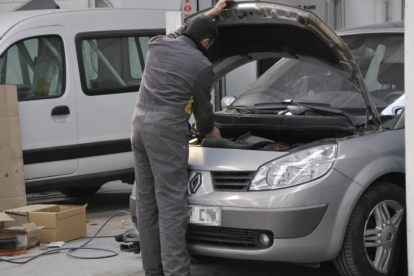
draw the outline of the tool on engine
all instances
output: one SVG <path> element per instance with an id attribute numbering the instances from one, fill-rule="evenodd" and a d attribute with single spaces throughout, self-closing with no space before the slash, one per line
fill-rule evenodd
<path id="1" fill-rule="evenodd" d="M 129 229 L 123 233 L 115 236 L 115 241 L 124 243 L 120 245 L 120 250 L 126 252 L 134 252 L 134 254 L 139 254 L 141 253 L 140 246 L 139 235 L 136 229 Z"/>

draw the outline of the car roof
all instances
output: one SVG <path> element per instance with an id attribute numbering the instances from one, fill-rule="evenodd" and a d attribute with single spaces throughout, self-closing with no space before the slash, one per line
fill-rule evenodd
<path id="1" fill-rule="evenodd" d="M 124 14 L 130 14 L 137 11 L 170 11 L 166 9 L 119 9 L 97 8 L 95 9 L 71 10 L 58 10 L 60 9 L 25 11 L 0 12 L 0 39 L 3 38 L 8 31 L 15 26 L 22 24 L 29 25 L 33 22 L 48 22 L 48 25 L 52 25 L 58 20 L 66 23 L 71 22 L 75 25 L 79 17 L 85 18 L 89 18 L 93 21 L 100 20 L 104 22 L 108 21 L 108 18 L 113 22 L 117 20 L 125 20 Z M 108 17 L 108 12 L 110 17 Z"/>
<path id="2" fill-rule="evenodd" d="M 337 32 L 340 36 L 344 35 L 361 34 L 383 33 L 404 33 L 404 21 L 399 21 L 397 22 L 390 22 L 378 24 L 368 25 L 354 28 L 338 30 Z"/>
<path id="3" fill-rule="evenodd" d="M 52 13 L 57 12 L 59 12 L 59 10 L 37 10 L 36 11 L 32 11 L 10 12 L 0 12 L 0 38 L 12 27 L 22 21 L 27 20 L 33 17 Z"/>

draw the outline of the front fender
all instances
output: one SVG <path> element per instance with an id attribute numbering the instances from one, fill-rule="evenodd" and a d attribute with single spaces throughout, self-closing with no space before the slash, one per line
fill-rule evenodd
<path id="1" fill-rule="evenodd" d="M 358 137 L 351 138 L 338 141 L 339 146 L 337 160 L 334 166 L 336 170 L 342 173 L 365 188 L 365 189 L 377 179 L 382 176 L 389 173 L 405 173 L 405 154 L 404 129 L 373 133 Z"/>

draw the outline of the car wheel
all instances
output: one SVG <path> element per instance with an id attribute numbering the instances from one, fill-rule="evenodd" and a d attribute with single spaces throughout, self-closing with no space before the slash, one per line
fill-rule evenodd
<path id="1" fill-rule="evenodd" d="M 102 186 L 101 184 L 100 186 L 84 187 L 76 187 L 64 188 L 60 189 L 60 192 L 69 197 L 88 197 L 94 195 Z"/>
<path id="2" fill-rule="evenodd" d="M 404 190 L 400 187 L 391 183 L 383 182 L 377 182 L 362 195 L 355 207 L 349 221 L 341 251 L 335 261 L 336 269 L 344 276 L 383 276 L 387 275 L 388 266 L 396 235 L 404 216 L 405 196 Z"/>

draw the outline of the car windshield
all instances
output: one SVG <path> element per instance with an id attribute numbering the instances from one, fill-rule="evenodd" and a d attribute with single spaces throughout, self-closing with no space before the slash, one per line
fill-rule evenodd
<path id="1" fill-rule="evenodd" d="M 343 109 L 367 109 L 361 92 L 346 79 L 324 67 L 320 67 L 303 61 L 285 58 L 281 60 L 260 77 L 248 90 L 234 101 L 232 105 L 237 106 L 251 106 L 258 104 L 280 102 L 290 100 L 301 103 L 328 105 L 332 108 Z M 342 38 L 348 46 L 355 58 L 365 79 L 368 90 L 378 109 L 384 115 L 395 115 L 401 113 L 404 107 L 404 35 L 390 34 L 364 34 L 360 35 L 344 36 Z"/>

